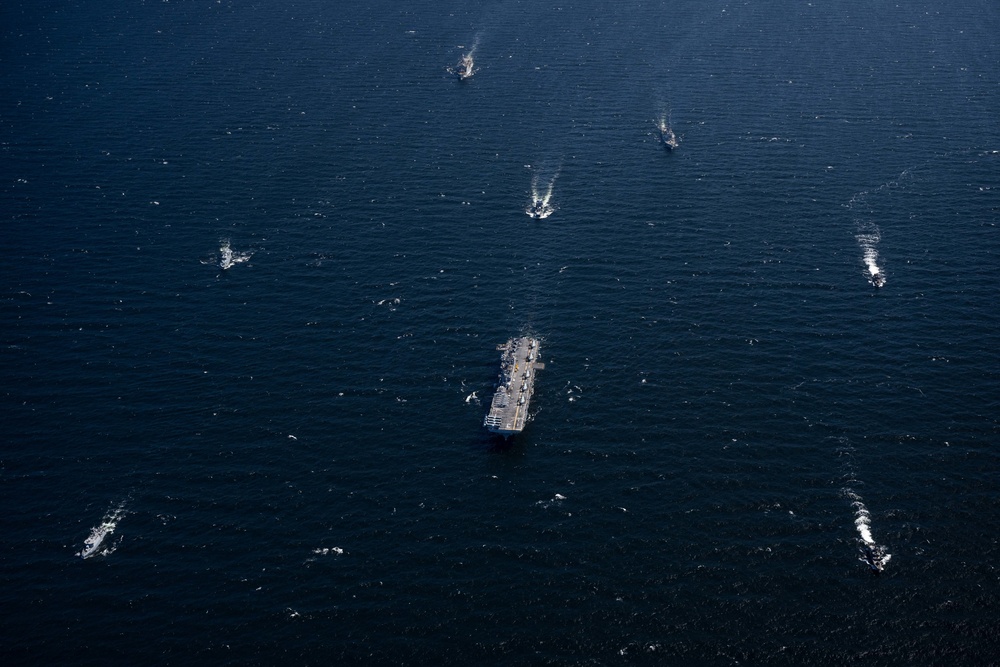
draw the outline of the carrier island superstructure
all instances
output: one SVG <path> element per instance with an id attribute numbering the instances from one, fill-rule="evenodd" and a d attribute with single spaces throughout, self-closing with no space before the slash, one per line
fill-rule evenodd
<path id="1" fill-rule="evenodd" d="M 497 388 L 492 400 L 489 412 L 484 421 L 484 426 L 490 431 L 507 437 L 522 432 L 527 420 L 529 404 L 533 391 L 535 372 L 544 368 L 544 364 L 539 362 L 539 340 L 529 337 L 521 337 L 508 340 L 497 348 L 501 353 L 501 368 Z"/>

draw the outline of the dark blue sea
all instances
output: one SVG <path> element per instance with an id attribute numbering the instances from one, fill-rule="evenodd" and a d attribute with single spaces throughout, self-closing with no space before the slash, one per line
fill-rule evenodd
<path id="1" fill-rule="evenodd" d="M 0 373 L 1 655 L 4 665 L 1000 665 L 1000 6 L 993 0 L 711 0 L 348 2 L 325 0 L 8 0 L 0 9 Z M 518 334 L 539 337 L 542 360 L 526 430 L 505 442 L 482 428 L 499 368 L 497 345 Z M 453 72 L 464 54 L 474 59 L 473 76 L 461 81 Z M 677 150 L 660 145 L 659 123 L 676 131 Z M 535 198 L 552 209 L 542 220 L 525 214 Z"/>

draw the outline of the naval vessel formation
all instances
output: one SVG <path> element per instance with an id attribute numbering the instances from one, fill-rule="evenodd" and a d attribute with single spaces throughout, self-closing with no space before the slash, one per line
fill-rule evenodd
<path id="1" fill-rule="evenodd" d="M 526 424 L 529 404 L 533 391 L 535 371 L 543 369 L 545 365 L 537 361 L 539 353 L 539 340 L 529 337 L 520 337 L 499 345 L 497 349 L 502 352 L 501 361 L 501 369 L 496 391 L 491 402 L 490 410 L 484 421 L 484 426 L 490 431 L 507 437 L 521 432 Z"/>

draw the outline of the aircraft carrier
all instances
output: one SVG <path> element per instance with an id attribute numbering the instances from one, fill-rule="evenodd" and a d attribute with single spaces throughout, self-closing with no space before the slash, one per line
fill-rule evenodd
<path id="1" fill-rule="evenodd" d="M 539 354 L 539 343 L 537 339 L 529 337 L 521 337 L 508 340 L 496 348 L 502 352 L 500 374 L 497 388 L 492 400 L 490 410 L 484 421 L 484 425 L 489 431 L 508 437 L 522 431 L 527 421 L 529 404 L 533 391 L 535 372 L 544 368 L 544 364 L 537 361 Z"/>

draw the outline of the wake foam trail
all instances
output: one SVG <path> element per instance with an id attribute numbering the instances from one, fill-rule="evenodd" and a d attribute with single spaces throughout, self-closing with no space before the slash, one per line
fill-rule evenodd
<path id="1" fill-rule="evenodd" d="M 860 497 L 850 489 L 845 489 L 844 494 L 850 501 L 855 511 L 855 524 L 862 540 L 869 545 L 875 544 L 870 528 L 870 514 Z"/>
<path id="2" fill-rule="evenodd" d="M 875 287 L 881 287 L 886 283 L 884 270 L 879 264 L 878 246 L 881 241 L 881 231 L 873 219 L 874 213 L 872 206 L 873 201 L 902 186 L 911 178 L 911 169 L 905 169 L 896 179 L 886 182 L 871 190 L 867 190 L 856 193 L 847 204 L 847 208 L 851 210 L 856 228 L 855 237 L 862 253 L 862 260 L 867 271 L 866 277 Z"/>
<path id="3" fill-rule="evenodd" d="M 475 54 L 479 46 L 482 36 L 482 31 L 476 34 L 471 50 L 462 55 L 456 66 L 447 68 L 448 72 L 456 76 L 461 80 L 465 80 L 472 77 L 478 71 L 475 67 Z"/>
<path id="4" fill-rule="evenodd" d="M 850 488 L 845 488 L 842 493 L 850 502 L 855 512 L 855 525 L 860 538 L 859 548 L 860 552 L 859 560 L 867 565 L 875 572 L 881 572 L 892 557 L 884 547 L 876 542 L 871 531 L 871 516 L 861 497 Z"/>
<path id="5" fill-rule="evenodd" d="M 86 540 L 81 551 L 75 554 L 82 559 L 86 559 L 100 555 L 106 556 L 114 552 L 120 542 L 114 543 L 109 539 L 114 533 L 120 521 L 127 513 L 126 507 L 127 499 L 122 501 L 116 506 L 112 506 L 102 519 L 100 524 L 94 527 Z"/>
<path id="6" fill-rule="evenodd" d="M 877 246 L 881 239 L 881 234 L 879 228 L 873 223 L 859 223 L 858 228 L 858 232 L 855 237 L 862 251 L 862 259 L 869 273 L 869 279 L 873 281 L 879 276 L 882 276 L 883 272 L 881 268 L 878 264 L 878 253 Z M 884 285 L 884 277 L 882 281 Z"/>

